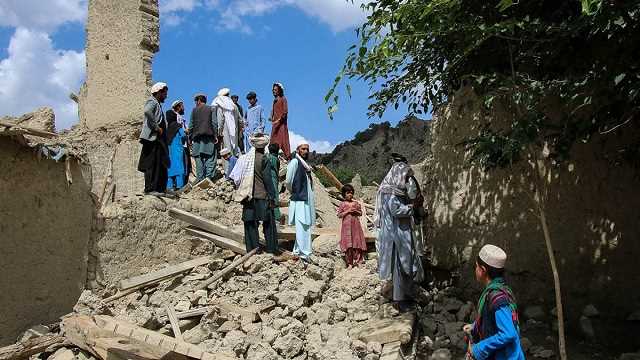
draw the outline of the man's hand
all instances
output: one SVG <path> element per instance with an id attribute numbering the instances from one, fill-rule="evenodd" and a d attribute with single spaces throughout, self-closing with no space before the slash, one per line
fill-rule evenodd
<path id="1" fill-rule="evenodd" d="M 161 135 L 163 134 L 163 129 L 159 127 L 158 130 L 158 134 Z"/>
<path id="2" fill-rule="evenodd" d="M 473 328 L 473 325 L 471 324 L 465 324 L 462 328 L 463 332 L 466 334 L 471 335 L 471 332 Z"/>

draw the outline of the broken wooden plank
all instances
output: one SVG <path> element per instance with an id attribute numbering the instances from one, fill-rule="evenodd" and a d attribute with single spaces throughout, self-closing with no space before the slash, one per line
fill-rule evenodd
<path id="1" fill-rule="evenodd" d="M 246 248 L 244 244 L 227 238 L 222 236 L 217 235 L 207 231 L 204 231 L 190 225 L 185 231 L 189 234 L 213 242 L 217 246 L 222 248 L 227 249 L 239 254 L 246 254 Z"/>
<path id="2" fill-rule="evenodd" d="M 65 340 L 64 336 L 58 335 L 44 335 L 38 337 L 32 338 L 28 340 L 0 348 L 0 360 L 11 360 L 26 359 L 33 355 L 44 351 L 48 348 L 57 344 L 62 344 Z"/>
<path id="3" fill-rule="evenodd" d="M 319 165 L 314 168 L 322 174 L 335 186 L 338 191 L 341 191 L 343 185 L 327 167 L 323 165 Z"/>
<path id="4" fill-rule="evenodd" d="M 384 344 L 379 360 L 402 360 L 404 359 L 402 355 L 401 346 L 402 345 L 400 341 L 396 341 L 390 343 Z"/>
<path id="5" fill-rule="evenodd" d="M 178 264 L 170 266 L 160 270 L 126 279 L 120 281 L 120 289 L 124 290 L 143 285 L 151 284 L 162 281 L 162 279 L 171 276 L 176 275 L 202 265 L 206 265 L 211 261 L 211 257 L 207 256 L 191 260 Z"/>
<path id="6" fill-rule="evenodd" d="M 176 313 L 176 317 L 178 320 L 190 318 L 195 317 L 202 316 L 208 313 L 211 309 L 211 307 L 204 307 L 200 308 L 192 309 L 185 311 Z M 164 322 L 168 321 L 168 317 L 165 314 L 164 316 L 160 316 L 159 321 L 162 323 L 166 323 Z"/>
<path id="7" fill-rule="evenodd" d="M 178 208 L 170 208 L 168 211 L 170 217 L 186 222 L 195 227 L 238 242 L 244 243 L 244 238 L 243 234 L 234 231 L 230 228 L 224 225 L 214 222 L 202 217 Z"/>
<path id="8" fill-rule="evenodd" d="M 116 359 L 139 359 L 158 360 L 164 358 L 171 353 L 177 353 L 189 357 L 201 360 L 230 360 L 236 357 L 221 353 L 214 354 L 205 352 L 198 346 L 178 341 L 174 338 L 151 331 L 112 317 L 104 315 L 97 315 L 93 317 L 79 315 L 63 319 L 63 328 L 68 339 L 77 346 L 92 353 L 100 358 L 105 360 Z"/>
<path id="9" fill-rule="evenodd" d="M 184 342 L 183 337 L 179 326 L 178 319 L 174 310 L 173 306 L 169 305 L 166 306 L 166 311 L 168 319 L 170 324 L 175 338 L 179 341 Z"/>
<path id="10" fill-rule="evenodd" d="M 212 284 L 219 279 L 231 272 L 240 265 L 246 261 L 252 256 L 255 255 L 258 249 L 256 248 L 247 253 L 240 258 L 236 260 L 215 275 L 210 278 L 206 280 L 195 288 L 195 290 L 205 289 L 206 287 L 213 288 Z"/>
<path id="11" fill-rule="evenodd" d="M 413 326 L 415 319 L 415 314 L 411 313 L 406 313 L 399 316 L 391 318 L 375 319 L 369 321 L 359 328 L 355 330 L 350 334 L 352 338 L 358 339 L 366 343 L 371 342 L 377 342 L 381 344 L 386 344 L 398 341 L 404 344 L 408 343 L 411 339 L 413 331 Z"/>
<path id="12" fill-rule="evenodd" d="M 20 124 L 12 123 L 4 120 L 0 120 L 0 125 L 9 128 L 14 128 L 14 130 L 19 130 L 26 134 L 40 137 L 49 138 L 53 138 L 58 136 L 58 134 L 33 128 L 21 126 Z"/>

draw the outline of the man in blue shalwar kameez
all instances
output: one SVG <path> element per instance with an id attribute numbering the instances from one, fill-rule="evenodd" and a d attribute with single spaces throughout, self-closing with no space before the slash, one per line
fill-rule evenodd
<path id="1" fill-rule="evenodd" d="M 184 114 L 184 106 L 182 100 L 177 100 L 172 103 L 172 108 L 166 112 L 167 128 L 166 138 L 169 150 L 169 163 L 167 188 L 174 191 L 180 189 L 185 185 L 185 181 L 187 169 L 187 161 L 190 161 L 187 157 L 184 145 L 186 142 L 186 135 L 183 126 L 178 120 L 179 116 Z"/>
<path id="2" fill-rule="evenodd" d="M 311 241 L 312 228 L 315 222 L 315 203 L 311 168 L 307 163 L 309 152 L 309 144 L 305 142 L 299 144 L 287 167 L 286 182 L 286 186 L 291 194 L 289 206 L 289 225 L 294 225 L 296 229 L 296 239 L 293 251 L 294 255 L 298 256 L 304 261 L 309 263 L 312 252 Z"/>

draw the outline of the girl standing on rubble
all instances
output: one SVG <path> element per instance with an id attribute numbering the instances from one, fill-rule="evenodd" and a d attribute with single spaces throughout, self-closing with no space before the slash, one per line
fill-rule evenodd
<path id="1" fill-rule="evenodd" d="M 358 201 L 354 201 L 354 188 L 349 183 L 342 187 L 341 192 L 344 199 L 337 210 L 337 216 L 342 219 L 340 246 L 341 251 L 345 254 L 345 258 L 348 268 L 356 266 L 364 261 L 364 254 L 367 249 L 363 230 L 360 223 L 360 216 L 362 216 L 362 208 Z"/>

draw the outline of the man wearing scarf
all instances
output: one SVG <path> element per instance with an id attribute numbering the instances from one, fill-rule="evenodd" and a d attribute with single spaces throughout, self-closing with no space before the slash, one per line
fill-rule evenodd
<path id="1" fill-rule="evenodd" d="M 309 143 L 303 142 L 298 145 L 296 150 L 288 164 L 286 178 L 286 186 L 291 195 L 289 206 L 289 225 L 295 225 L 296 231 L 296 239 L 293 251 L 294 255 L 299 256 L 303 261 L 308 262 L 312 252 L 311 241 L 311 236 L 312 228 L 315 222 L 315 204 L 313 184 L 313 180 L 311 174 L 312 169 L 306 162 L 309 155 Z"/>
<path id="2" fill-rule="evenodd" d="M 167 184 L 167 169 L 169 165 L 168 151 L 166 141 L 166 133 L 167 125 L 164 112 L 161 105 L 166 100 L 168 93 L 168 87 L 166 83 L 158 82 L 153 85 L 150 91 L 152 95 L 146 102 L 144 108 L 144 119 L 142 129 L 139 138 L 142 148 L 138 165 L 138 170 L 144 173 L 145 183 L 144 190 L 145 194 L 160 195 L 165 193 Z"/>
<path id="3" fill-rule="evenodd" d="M 182 125 L 178 120 L 184 112 L 183 101 L 177 100 L 172 103 L 171 109 L 166 112 L 167 125 L 166 140 L 168 145 L 170 164 L 168 171 L 168 179 L 167 188 L 175 191 L 182 188 L 185 184 L 185 176 L 187 173 L 189 159 L 186 155 L 186 134 Z"/>
<path id="4" fill-rule="evenodd" d="M 212 105 L 216 110 L 219 123 L 219 133 L 223 138 L 224 143 L 223 147 L 229 149 L 234 156 L 239 156 L 240 152 L 238 140 L 239 140 L 238 132 L 240 128 L 241 115 L 238 108 L 229 96 L 230 91 L 227 87 L 219 90 L 218 95 L 213 101 Z"/>
<path id="5" fill-rule="evenodd" d="M 213 108 L 206 105 L 207 99 L 204 94 L 198 94 L 194 97 L 195 107 L 192 111 L 189 129 L 189 133 L 192 143 L 192 155 L 196 163 L 196 183 L 208 178 L 213 179 L 215 176 L 217 157 L 217 152 L 216 145 L 218 141 L 217 133 L 218 129 L 218 119 Z"/>
<path id="6" fill-rule="evenodd" d="M 274 83 L 272 89 L 274 97 L 273 106 L 271 114 L 272 131 L 271 134 L 271 143 L 278 144 L 280 148 L 284 153 L 285 157 L 287 160 L 291 158 L 288 125 L 288 105 L 286 97 L 284 95 L 284 86 L 280 83 Z"/>
<path id="7" fill-rule="evenodd" d="M 423 276 L 412 233 L 411 220 L 414 210 L 413 205 L 409 199 L 407 186 L 413 174 L 411 167 L 407 163 L 406 158 L 398 154 L 391 154 L 394 162 L 390 170 L 383 180 L 378 190 L 374 218 L 374 225 L 379 229 L 378 234 L 377 245 L 379 260 L 379 275 L 382 280 L 391 281 L 392 287 L 392 299 L 400 311 L 410 310 L 412 303 L 412 291 L 414 279 L 420 280 Z"/>
<path id="8" fill-rule="evenodd" d="M 274 213 L 276 194 L 276 190 L 272 180 L 274 169 L 265 152 L 265 148 L 269 142 L 269 137 L 260 133 L 251 135 L 249 139 L 252 147 L 248 153 L 241 156 L 230 175 L 238 187 L 235 200 L 240 202 L 243 206 L 242 219 L 244 223 L 245 243 L 247 252 L 260 247 L 259 243 L 258 232 L 259 223 L 262 222 L 263 231 L 266 242 L 266 251 L 275 254 L 277 250 L 277 231 Z"/>

